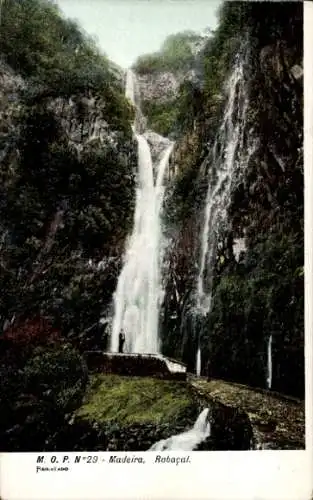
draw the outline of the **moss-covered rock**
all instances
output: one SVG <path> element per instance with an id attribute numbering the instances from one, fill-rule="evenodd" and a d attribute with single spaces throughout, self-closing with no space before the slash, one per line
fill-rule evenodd
<path id="1" fill-rule="evenodd" d="M 123 377 L 115 375 L 100 375 L 93 376 L 82 407 L 78 410 L 76 415 L 90 421 L 95 421 L 99 423 L 136 424 L 140 423 L 155 424 L 165 424 L 169 422 L 174 426 L 177 422 L 181 426 L 193 421 L 197 416 L 198 406 L 191 391 L 186 383 L 161 380 L 147 377 Z"/>
<path id="2" fill-rule="evenodd" d="M 138 377 L 123 377 L 115 375 L 101 375 L 92 376 L 83 404 L 75 413 L 69 425 L 61 431 L 54 443 L 56 449 L 69 449 L 80 450 L 87 449 L 106 451 L 146 451 L 157 441 L 167 438 L 174 434 L 182 432 L 192 427 L 198 415 L 199 407 L 197 399 L 187 383 Z"/>

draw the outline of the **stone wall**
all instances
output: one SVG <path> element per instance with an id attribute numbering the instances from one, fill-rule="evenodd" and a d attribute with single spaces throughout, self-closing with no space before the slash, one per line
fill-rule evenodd
<path id="1" fill-rule="evenodd" d="M 305 449 L 305 419 L 304 402 L 293 398 L 287 398 L 282 395 L 268 391 L 262 391 L 246 386 L 220 380 L 207 381 L 203 378 L 190 377 L 190 382 L 203 406 L 209 405 L 211 409 L 211 420 L 212 430 L 211 437 L 215 437 L 222 449 L 246 449 L 250 441 L 249 449 L 262 450 Z M 233 445 L 235 448 L 228 447 Z"/>
<path id="2" fill-rule="evenodd" d="M 169 368 L 169 366 L 165 359 L 153 355 L 127 354 L 116 354 L 104 353 L 101 351 L 89 351 L 84 354 L 89 371 L 103 373 L 112 373 L 125 376 L 136 376 L 153 377 L 170 380 L 186 380 L 186 370 L 183 370 L 184 366 L 180 363 L 171 360 Z M 177 364 L 177 370 L 175 370 L 175 364 Z"/>

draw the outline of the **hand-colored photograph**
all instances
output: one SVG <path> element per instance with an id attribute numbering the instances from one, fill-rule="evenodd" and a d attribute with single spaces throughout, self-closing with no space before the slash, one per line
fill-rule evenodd
<path id="1" fill-rule="evenodd" d="M 303 3 L 295 1 L 145 0 L 0 0 L 0 452 L 129 451 L 299 450 L 305 448 L 303 83 Z"/>

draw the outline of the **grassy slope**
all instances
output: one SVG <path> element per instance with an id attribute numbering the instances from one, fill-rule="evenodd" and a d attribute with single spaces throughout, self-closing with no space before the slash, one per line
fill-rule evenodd
<path id="1" fill-rule="evenodd" d="M 93 376 L 82 407 L 77 412 L 77 416 L 92 421 L 103 422 L 116 422 L 120 424 L 150 423 L 155 425 L 178 421 L 181 417 L 191 413 L 197 413 L 197 406 L 186 383 L 149 378 L 133 377 L 123 377 L 115 375 L 101 375 Z"/>

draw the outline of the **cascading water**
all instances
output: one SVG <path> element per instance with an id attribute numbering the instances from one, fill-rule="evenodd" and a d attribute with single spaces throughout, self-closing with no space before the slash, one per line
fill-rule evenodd
<path id="1" fill-rule="evenodd" d="M 272 386 L 272 335 L 270 335 L 269 339 L 268 337 L 267 354 L 267 389 L 269 389 L 270 390 Z"/>
<path id="2" fill-rule="evenodd" d="M 208 418 L 209 416 L 209 409 L 207 408 L 201 412 L 194 425 L 190 430 L 177 435 L 174 435 L 167 439 L 161 440 L 154 444 L 148 451 L 163 451 L 167 450 L 178 451 L 191 451 L 195 449 L 200 443 L 210 436 L 211 430 L 211 426 Z"/>
<path id="3" fill-rule="evenodd" d="M 200 377 L 201 373 L 201 349 L 199 345 L 197 352 L 196 363 L 196 373 L 197 377 Z"/>
<path id="4" fill-rule="evenodd" d="M 248 106 L 247 89 L 244 75 L 245 59 L 241 54 L 237 59 L 226 86 L 227 100 L 222 123 L 217 134 L 209 161 L 209 181 L 206 200 L 204 221 L 201 238 L 201 250 L 199 270 L 197 285 L 197 301 L 196 308 L 199 313 L 205 315 L 211 311 L 211 298 L 213 279 L 213 274 L 218 232 L 227 221 L 227 211 L 234 185 L 240 178 L 245 169 L 252 151 L 253 145 L 244 152 L 244 140 L 246 121 L 246 114 Z"/>
<path id="5" fill-rule="evenodd" d="M 157 168 L 157 177 L 154 183 L 153 167 L 150 148 L 144 136 L 136 133 L 136 120 L 133 128 L 138 145 L 138 175 L 133 233 L 129 240 L 123 265 L 114 297 L 115 312 L 113 322 L 111 344 L 111 352 L 117 352 L 119 342 L 119 333 L 123 330 L 125 337 L 125 352 L 150 353 L 158 353 L 160 349 L 158 333 L 158 324 L 162 293 L 161 280 L 162 238 L 161 222 L 160 218 L 164 195 L 163 181 L 173 147 L 172 143 L 164 152 Z M 126 87 L 126 95 L 135 105 L 135 76 L 130 70 L 127 74 Z"/>
<path id="6" fill-rule="evenodd" d="M 133 71 L 129 69 L 126 74 L 125 96 L 125 97 L 130 100 L 133 105 L 136 106 L 135 97 L 135 84 L 136 80 L 135 75 Z"/>

